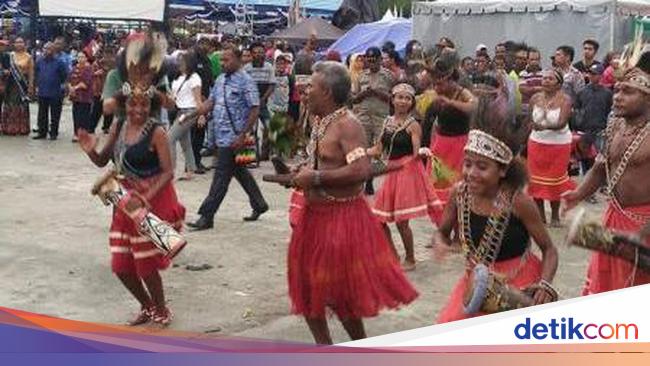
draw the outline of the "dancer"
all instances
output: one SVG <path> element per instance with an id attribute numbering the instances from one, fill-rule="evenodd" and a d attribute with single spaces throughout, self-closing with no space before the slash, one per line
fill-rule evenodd
<path id="1" fill-rule="evenodd" d="M 433 186 L 426 174 L 424 167 L 419 158 L 421 131 L 420 127 L 411 114 L 415 106 L 415 89 L 411 86 L 402 82 L 392 89 L 391 105 L 394 110 L 394 114 L 385 120 L 383 130 L 377 145 L 368 150 L 368 155 L 372 157 L 379 157 L 386 156 L 390 164 L 404 165 L 402 169 L 391 172 L 385 178 L 382 185 L 377 194 L 374 204 L 373 212 L 382 223 L 384 230 L 396 256 L 397 252 L 388 226 L 388 222 L 396 222 L 405 250 L 404 270 L 409 271 L 415 269 L 416 263 L 414 252 L 413 234 L 409 226 L 409 220 L 415 218 L 428 215 L 433 216 L 436 209 L 442 210 L 441 203 L 437 198 L 433 190 Z"/>
<path id="2" fill-rule="evenodd" d="M 571 151 L 572 135 L 568 125 L 571 112 L 571 99 L 561 90 L 563 83 L 563 77 L 561 72 L 557 70 L 546 70 L 543 74 L 542 85 L 544 91 L 536 94 L 531 98 L 530 103 L 532 130 L 528 143 L 528 168 L 530 172 L 530 181 L 528 192 L 535 200 L 544 223 L 546 223 L 544 201 L 549 201 L 551 208 L 551 227 L 560 227 L 559 211 L 561 194 L 576 187 L 568 175 L 568 167 Z"/>
<path id="3" fill-rule="evenodd" d="M 638 68 L 633 68 L 625 73 L 623 80 L 616 84 L 613 102 L 613 110 L 615 117 L 610 120 L 605 132 L 606 143 L 605 148 L 577 190 L 568 192 L 563 195 L 567 209 L 571 209 L 581 201 L 591 196 L 603 185 L 607 188 L 609 201 L 603 220 L 606 227 L 612 230 L 625 233 L 638 234 L 642 227 L 650 222 L 650 186 L 647 173 L 650 168 L 650 146 L 648 138 L 650 131 L 650 75 Z M 637 268 L 633 264 L 609 255 L 597 252 L 592 255 L 582 295 L 587 295 L 650 283 L 650 274 Z"/>
<path id="4" fill-rule="evenodd" d="M 505 99 L 497 103 L 486 96 L 481 96 L 467 144 L 464 149 L 463 178 L 453 189 L 440 226 L 434 237 L 434 249 L 438 258 L 443 258 L 451 243 L 451 232 L 455 227 L 459 234 L 460 242 L 466 257 L 467 270 L 454 288 L 447 304 L 439 314 L 437 322 L 442 323 L 466 318 L 463 308 L 463 297 L 469 286 L 469 276 L 476 264 L 485 264 L 491 271 L 504 276 L 509 285 L 522 289 L 535 286 L 532 296 L 536 304 L 552 301 L 556 293 L 551 284 L 558 266 L 558 255 L 533 200 L 522 191 L 526 181 L 525 164 L 512 153 L 519 150 L 517 138 L 511 132 Z M 531 237 L 542 251 L 542 261 L 531 252 Z"/>
<path id="5" fill-rule="evenodd" d="M 362 125 L 344 108 L 350 92 L 350 78 L 343 64 L 328 61 L 315 64 L 308 97 L 309 111 L 320 118 L 315 127 L 308 150 L 311 161 L 294 176 L 291 184 L 305 192 L 307 203 L 291 238 L 288 259 L 288 281 L 293 313 L 304 315 L 316 343 L 332 344 L 326 317 L 326 307 L 330 309 L 338 316 L 351 339 L 366 338 L 362 318 L 376 316 L 382 308 L 392 308 L 412 302 L 418 294 L 405 277 L 378 222 L 372 213 L 363 195 L 365 181 L 372 176 L 372 169 L 364 147 L 366 141 Z"/>
<path id="6" fill-rule="evenodd" d="M 122 79 L 128 81 L 122 89 L 127 92 L 116 97 L 117 102 L 126 106 L 127 118 L 112 125 L 106 144 L 97 151 L 98 138 L 81 128 L 78 133 L 80 146 L 96 166 L 103 167 L 112 159 L 119 174 L 123 175 L 121 182 L 127 190 L 135 193 L 126 206 L 132 208 L 147 205 L 155 215 L 168 222 L 178 230 L 182 227 L 185 209 L 179 202 L 172 182 L 173 174 L 168 140 L 164 129 L 158 121 L 150 117 L 150 110 L 160 108 L 160 101 L 165 97 L 151 88 L 162 75 L 161 67 L 166 48 L 166 42 L 160 33 L 133 35 L 120 59 L 123 64 L 118 70 L 127 70 L 127 75 L 121 75 Z M 158 270 L 167 268 L 170 264 L 155 247 L 153 243 L 145 239 L 137 230 L 133 221 L 120 210 L 114 210 L 109 237 L 112 260 L 112 270 L 140 304 L 141 309 L 136 318 L 130 321 L 128 325 L 138 325 L 152 321 L 164 327 L 172 321 L 172 313 L 165 303 L 162 280 Z"/>
<path id="7" fill-rule="evenodd" d="M 434 65 L 430 72 L 433 79 L 437 96 L 427 111 L 423 127 L 423 140 L 422 145 L 430 148 L 434 157 L 432 166 L 436 180 L 434 184 L 436 192 L 442 201 L 446 203 L 448 200 L 449 192 L 454 183 L 461 179 L 461 173 L 464 154 L 463 149 L 467 141 L 470 118 L 476 107 L 476 99 L 470 91 L 460 86 L 458 82 L 460 76 L 451 59 L 441 58 Z"/>

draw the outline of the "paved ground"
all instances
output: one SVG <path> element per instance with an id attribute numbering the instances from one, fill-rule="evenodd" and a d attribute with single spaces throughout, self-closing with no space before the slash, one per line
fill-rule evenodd
<path id="1" fill-rule="evenodd" d="M 77 320 L 106 323 L 121 323 L 134 314 L 137 304 L 111 274 L 107 239 L 110 210 L 89 194 L 90 186 L 102 172 L 91 164 L 76 144 L 71 143 L 71 112 L 67 106 L 63 111 L 62 131 L 58 141 L 36 141 L 22 137 L 0 137 L 0 269 L 0 306 L 14 308 Z M 288 191 L 278 186 L 261 183 L 262 190 L 272 209 L 256 223 L 245 223 L 240 219 L 249 213 L 248 200 L 238 184 L 234 182 L 217 216 L 214 230 L 188 234 L 189 245 L 176 261 L 176 266 L 164 273 L 168 300 L 176 315 L 172 329 L 194 332 L 312 342 L 303 320 L 289 314 L 285 259 L 289 234 L 287 214 Z M 377 335 L 431 325 L 463 268 L 461 257 L 456 254 L 443 263 L 434 262 L 428 247 L 433 229 L 425 219 L 413 222 L 418 269 L 408 275 L 422 295 L 413 304 L 398 311 L 387 312 L 366 322 L 369 335 Z M 568 249 L 563 243 L 564 230 L 552 230 L 551 234 L 560 251 L 560 264 L 555 283 L 565 298 L 579 295 L 589 255 L 581 249 Z M 195 213 L 208 189 L 211 176 L 199 176 L 193 181 L 176 183 L 180 198 L 188 210 L 188 219 L 196 218 Z M 348 340 L 340 326 L 332 321 L 335 342 Z M 201 271 L 188 271 L 185 266 L 209 264 L 213 269 Z M 269 164 L 253 171 L 256 177 L 271 170 Z M 601 205 L 590 205 L 595 216 L 601 211 Z"/>

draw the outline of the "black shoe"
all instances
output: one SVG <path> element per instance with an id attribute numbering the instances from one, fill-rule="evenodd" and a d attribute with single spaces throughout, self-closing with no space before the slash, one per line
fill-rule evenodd
<path id="1" fill-rule="evenodd" d="M 47 137 L 47 136 L 43 134 L 39 134 L 37 135 L 32 137 L 33 140 L 37 140 L 46 139 Z"/>
<path id="2" fill-rule="evenodd" d="M 197 167 L 195 171 L 194 172 L 195 174 L 202 175 L 206 174 L 206 170 L 205 166 L 201 165 L 197 165 Z"/>
<path id="3" fill-rule="evenodd" d="M 200 231 L 209 229 L 213 228 L 213 221 L 203 216 L 202 216 L 195 222 L 189 222 L 186 224 L 194 230 L 191 231 Z"/>
<path id="4" fill-rule="evenodd" d="M 57 140 L 58 136 L 56 135 L 51 135 L 49 138 L 49 140 L 53 140 L 51 141 Z"/>
<path id="5" fill-rule="evenodd" d="M 259 211 L 255 210 L 254 209 L 250 216 L 244 217 L 243 220 L 248 222 L 257 221 L 259 217 L 263 214 L 269 210 L 268 206 Z"/>

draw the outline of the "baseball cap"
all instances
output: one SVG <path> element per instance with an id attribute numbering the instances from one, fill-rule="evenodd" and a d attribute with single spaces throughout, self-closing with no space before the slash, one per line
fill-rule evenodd
<path id="1" fill-rule="evenodd" d="M 589 73 L 597 75 L 602 75 L 604 71 L 604 67 L 599 63 L 591 65 L 591 66 L 588 71 L 589 71 Z"/>
<path id="2" fill-rule="evenodd" d="M 487 46 L 484 44 L 479 44 L 478 46 L 477 44 L 475 51 L 477 52 L 483 50 L 487 50 Z"/>

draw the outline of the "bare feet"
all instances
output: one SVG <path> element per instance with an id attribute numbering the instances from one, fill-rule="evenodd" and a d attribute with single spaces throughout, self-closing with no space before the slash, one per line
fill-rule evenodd
<path id="1" fill-rule="evenodd" d="M 408 272 L 412 271 L 416 269 L 416 264 L 415 260 L 413 260 L 407 259 L 403 261 L 402 266 L 403 270 L 407 272 Z"/>
<path id="2" fill-rule="evenodd" d="M 169 325 L 173 319 L 173 314 L 172 312 L 169 308 L 165 307 L 161 307 L 163 308 L 158 308 L 154 310 L 154 313 L 152 318 L 153 322 L 160 325 L 161 326 L 165 327 Z"/>
<path id="3" fill-rule="evenodd" d="M 135 318 L 127 322 L 127 325 L 131 326 L 135 326 L 145 324 L 152 320 L 152 316 L 154 311 L 153 308 L 149 307 L 150 308 L 141 308 L 140 312 L 137 314 Z"/>

